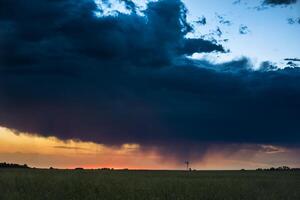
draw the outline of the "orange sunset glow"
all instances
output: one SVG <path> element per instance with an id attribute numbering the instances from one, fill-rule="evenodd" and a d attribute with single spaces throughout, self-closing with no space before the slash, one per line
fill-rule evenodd
<path id="1" fill-rule="evenodd" d="M 33 167 L 49 168 L 50 166 L 58 168 L 74 168 L 78 167 L 89 168 L 110 168 L 121 169 L 125 168 L 134 169 L 184 169 L 184 163 L 170 157 L 167 158 L 160 154 L 155 148 L 143 150 L 139 144 L 124 144 L 121 146 L 110 146 L 88 142 L 84 142 L 76 140 L 70 140 L 64 141 L 54 137 L 46 137 L 25 133 L 19 133 L 1 126 L 0 131 L 0 161 L 4 161 L 9 162 L 23 164 L 25 163 Z M 299 160 L 295 159 L 298 150 L 290 150 L 270 145 L 261 145 L 261 150 L 256 150 L 246 146 L 233 153 L 229 153 L 225 148 L 221 151 L 213 147 L 202 157 L 192 163 L 192 168 L 205 170 L 212 169 L 235 169 L 246 168 L 253 169 L 257 167 L 268 167 L 275 163 L 287 163 L 291 166 L 297 166 Z M 285 160 L 280 159 L 284 156 Z"/>
<path id="2" fill-rule="evenodd" d="M 125 144 L 119 147 L 110 147 L 103 145 L 90 142 L 83 142 L 72 140 L 63 141 L 53 137 L 40 137 L 40 136 L 21 133 L 16 134 L 11 130 L 1 127 L 0 130 L 0 160 L 5 160 L 9 162 L 24 163 L 37 167 L 47 168 L 50 166 L 61 168 L 73 168 L 77 167 L 92 168 L 100 168 L 104 167 L 111 168 L 133 168 L 137 169 L 142 168 L 160 168 L 161 164 L 158 165 L 159 156 L 154 152 L 150 152 L 144 153 L 140 152 L 140 146 L 136 144 Z"/>

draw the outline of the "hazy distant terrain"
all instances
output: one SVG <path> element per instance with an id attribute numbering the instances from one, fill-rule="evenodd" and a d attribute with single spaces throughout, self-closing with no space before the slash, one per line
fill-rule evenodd
<path id="1" fill-rule="evenodd" d="M 173 200 L 226 199 L 239 200 L 246 199 L 253 200 L 257 199 L 264 200 L 273 200 L 300 199 L 300 173 L 296 171 L 195 171 L 191 172 L 179 171 L 128 171 L 88 170 L 50 170 L 28 169 L 0 169 L 0 199 L 7 200 L 21 199 L 24 200 L 33 200 L 38 199 L 45 200 L 49 199 L 84 200 L 86 199 L 91 200 L 95 199 L 106 200 L 129 200 L 133 199 L 138 200 Z"/>

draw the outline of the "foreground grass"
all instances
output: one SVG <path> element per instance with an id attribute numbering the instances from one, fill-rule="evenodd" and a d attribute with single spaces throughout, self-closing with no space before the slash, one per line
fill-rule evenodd
<path id="1" fill-rule="evenodd" d="M 54 200 L 92 200 L 96 199 L 103 200 L 187 200 L 212 200 L 216 199 L 241 200 L 277 200 L 300 199 L 300 172 L 267 172 L 245 171 L 198 171 L 194 172 L 172 171 L 111 171 L 89 170 L 80 171 L 68 170 L 0 169 L 0 200 L 45 200 L 49 199 Z"/>

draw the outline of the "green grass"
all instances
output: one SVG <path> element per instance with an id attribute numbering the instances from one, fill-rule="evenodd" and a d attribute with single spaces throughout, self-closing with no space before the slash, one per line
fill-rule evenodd
<path id="1" fill-rule="evenodd" d="M 96 199 L 103 200 L 184 200 L 212 200 L 216 199 L 241 200 L 286 200 L 291 199 L 296 200 L 300 200 L 300 173 L 295 171 L 293 172 L 288 172 L 226 171 L 197 171 L 193 172 L 175 171 L 111 171 L 89 170 L 79 171 L 69 170 L 0 169 L 0 199 L 3 200 L 45 200 L 49 199 L 58 200 L 92 200 Z"/>

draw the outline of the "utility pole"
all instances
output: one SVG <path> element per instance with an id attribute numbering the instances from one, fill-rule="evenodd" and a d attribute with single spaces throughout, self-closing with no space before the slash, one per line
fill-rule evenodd
<path id="1" fill-rule="evenodd" d="M 189 171 L 189 163 L 190 165 L 189 161 L 185 161 L 186 166 L 186 170 Z"/>

